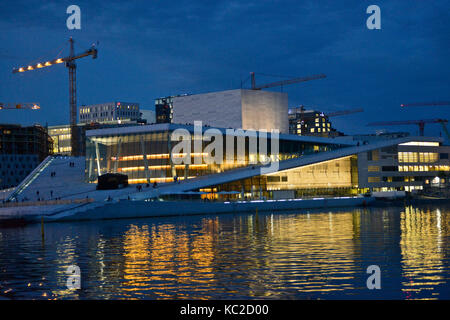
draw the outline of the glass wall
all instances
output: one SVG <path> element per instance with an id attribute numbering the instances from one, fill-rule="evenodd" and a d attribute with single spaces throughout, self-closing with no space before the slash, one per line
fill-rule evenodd
<path id="1" fill-rule="evenodd" d="M 264 198 L 268 199 L 277 198 L 277 193 L 283 194 L 287 191 L 292 191 L 292 197 L 298 197 L 324 195 L 330 195 L 335 196 L 357 194 L 363 191 L 358 189 L 357 155 L 346 157 L 282 171 L 275 173 L 232 182 L 211 188 L 215 190 L 219 194 L 229 194 L 228 198 Z"/>
<path id="2" fill-rule="evenodd" d="M 156 183 L 172 182 L 175 176 L 182 180 L 208 174 L 218 173 L 236 168 L 255 164 L 262 161 L 266 155 L 274 161 L 295 158 L 310 154 L 339 148 L 340 145 L 320 144 L 294 140 L 279 140 L 279 152 L 272 154 L 270 137 L 267 140 L 267 151 L 261 155 L 259 151 L 260 145 L 247 136 L 243 139 L 234 137 L 233 142 L 234 157 L 226 161 L 226 155 L 228 138 L 223 137 L 223 160 L 219 163 L 208 164 L 205 160 L 207 155 L 205 148 L 212 142 L 208 141 L 201 141 L 201 150 L 197 151 L 194 147 L 194 135 L 191 136 L 191 164 L 174 164 L 171 160 L 171 150 L 179 142 L 170 140 L 171 130 L 166 131 L 118 134 L 114 135 L 104 135 L 90 136 L 86 138 L 86 180 L 90 182 L 96 182 L 98 175 L 106 173 L 122 173 L 128 175 L 129 183 Z M 244 146 L 245 156 L 238 158 L 236 154 L 240 143 Z M 187 153 L 176 153 L 173 157 L 184 157 Z"/>

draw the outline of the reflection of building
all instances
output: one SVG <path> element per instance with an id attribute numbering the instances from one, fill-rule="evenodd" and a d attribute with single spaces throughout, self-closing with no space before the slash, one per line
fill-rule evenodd
<path id="1" fill-rule="evenodd" d="M 195 178 L 202 175 L 212 175 L 210 180 L 202 179 L 202 183 L 207 189 L 235 195 L 235 197 L 279 197 L 280 193 L 288 197 L 307 195 L 324 194 L 336 195 L 361 193 L 370 189 L 378 191 L 420 189 L 437 175 L 438 171 L 450 171 L 449 155 L 450 147 L 441 147 L 442 138 L 406 137 L 376 141 L 369 143 L 337 138 L 308 137 L 280 134 L 279 139 L 279 154 L 272 153 L 269 146 L 267 156 L 259 143 L 248 135 L 242 140 L 242 134 L 235 130 L 217 129 L 224 135 L 221 155 L 223 159 L 221 164 L 206 162 L 208 141 L 202 141 L 201 148 L 196 150 L 195 141 L 191 136 L 190 146 L 192 151 L 190 155 L 191 164 L 175 164 L 170 158 L 190 157 L 186 152 L 171 153 L 178 141 L 171 141 L 170 136 L 175 129 L 182 129 L 189 133 L 193 133 L 195 127 L 187 125 L 159 124 L 145 126 L 91 130 L 87 134 L 86 169 L 88 181 L 95 182 L 99 173 L 116 172 L 128 174 L 130 183 L 172 182 L 175 176 L 184 179 Z M 259 158 L 259 163 L 265 159 L 279 160 L 279 170 L 269 174 L 262 174 L 257 170 L 253 170 Z M 225 159 L 227 144 L 233 142 L 231 149 L 236 156 L 239 141 L 245 141 L 245 156 L 241 158 Z M 244 167 L 235 175 L 225 175 L 228 170 Z M 267 145 L 271 146 L 271 134 L 267 140 Z M 202 127 L 203 134 L 211 128 Z"/>
<path id="2" fill-rule="evenodd" d="M 52 141 L 48 134 L 46 129 L 38 125 L 23 127 L 19 125 L 0 125 L 0 188 L 6 188 L 18 185 L 34 168 L 52 152 Z"/>
<path id="3" fill-rule="evenodd" d="M 140 119 L 139 103 L 117 102 L 113 102 L 91 105 L 85 106 L 81 106 L 79 112 L 79 123 L 108 123 L 126 121 L 135 121 Z"/>
<path id="4" fill-rule="evenodd" d="M 406 299 L 410 299 L 425 298 L 435 288 L 447 285 L 445 261 L 449 259 L 445 252 L 448 252 L 449 226 L 448 221 L 444 207 L 442 213 L 440 209 L 431 210 L 428 208 L 416 208 L 408 205 L 401 213 L 400 228 L 401 232 L 400 245 L 402 260 L 402 275 L 406 281 L 404 283 L 405 287 L 404 291 Z M 439 295 L 433 295 L 432 298 L 439 299 Z"/>
<path id="5" fill-rule="evenodd" d="M 344 135 L 336 131 L 336 129 L 332 128 L 331 122 L 330 122 L 328 117 L 322 112 L 314 110 L 305 110 L 303 106 L 295 108 L 289 109 L 289 133 L 298 135 L 330 137 L 331 136 L 339 136 Z"/>
<path id="6" fill-rule="evenodd" d="M 192 124 L 196 121 L 202 121 L 204 125 L 222 128 L 236 128 L 260 130 L 269 130 L 274 129 L 278 130 L 282 133 L 288 133 L 288 97 L 287 93 L 238 89 L 225 91 L 177 97 L 173 98 L 173 123 L 186 124 Z"/>

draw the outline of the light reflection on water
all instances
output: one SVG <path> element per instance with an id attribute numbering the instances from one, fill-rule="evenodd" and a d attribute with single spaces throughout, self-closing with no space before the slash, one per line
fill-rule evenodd
<path id="1" fill-rule="evenodd" d="M 280 299 L 350 299 L 354 298 L 373 299 L 450 299 L 449 266 L 450 210 L 449 206 L 423 207 L 345 209 L 326 212 L 228 215 L 86 222 L 81 223 L 47 224 L 45 228 L 45 242 L 42 243 L 39 224 L 18 228 L 0 229 L 0 298 L 71 299 L 227 299 L 257 298 Z M 66 270 L 69 265 L 78 265 L 81 270 L 81 290 L 73 291 L 66 288 L 67 275 Z M 382 290 L 367 290 L 367 267 L 373 264 L 380 265 Z"/>

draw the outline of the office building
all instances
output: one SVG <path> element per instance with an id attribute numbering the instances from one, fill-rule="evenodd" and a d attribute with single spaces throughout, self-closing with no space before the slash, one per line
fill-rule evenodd
<path id="1" fill-rule="evenodd" d="M 121 102 L 111 102 L 93 105 L 81 106 L 79 112 L 79 123 L 119 123 L 125 121 L 136 121 L 140 119 L 140 112 L 138 103 Z"/>
<path id="2" fill-rule="evenodd" d="M 55 126 L 49 126 L 48 131 L 50 136 L 53 140 L 53 154 L 66 155 L 71 155 L 71 143 L 70 139 L 71 127 L 70 125 L 59 125 Z M 78 140 L 80 143 L 78 150 L 80 150 L 80 155 L 83 156 L 86 154 L 86 131 L 88 130 L 104 128 L 122 127 L 133 126 L 137 126 L 143 124 L 139 121 L 121 121 L 121 123 L 116 122 L 108 123 L 95 123 L 77 124 L 76 129 L 79 136 Z"/>
<path id="3" fill-rule="evenodd" d="M 71 142 L 71 133 L 72 129 L 70 125 L 58 125 L 54 126 L 48 126 L 48 132 L 53 141 L 53 149 L 52 153 L 62 155 L 71 155 L 71 149 L 72 151 Z M 80 151 L 80 155 L 85 155 L 85 138 L 86 124 L 77 124 L 76 129 L 79 136 L 78 140 L 79 144 L 78 150 Z"/>
<path id="4" fill-rule="evenodd" d="M 298 107 L 289 109 L 288 120 L 289 118 L 289 133 L 291 134 L 307 136 L 318 136 L 325 137 L 342 136 L 343 134 L 334 129 L 328 117 L 323 112 L 315 110 L 307 110 L 302 106 Z"/>
<path id="5" fill-rule="evenodd" d="M 187 94 L 181 94 L 183 95 L 179 95 L 163 97 L 155 99 L 155 123 L 172 123 L 173 117 L 173 99 L 176 97 L 183 97 L 189 95 Z"/>

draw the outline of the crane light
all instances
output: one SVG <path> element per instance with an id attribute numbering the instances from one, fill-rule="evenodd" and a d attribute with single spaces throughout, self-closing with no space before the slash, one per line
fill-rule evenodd
<path id="1" fill-rule="evenodd" d="M 32 66 L 28 66 L 27 70 L 28 69 L 29 70 L 33 70 L 33 67 Z"/>
<path id="2" fill-rule="evenodd" d="M 64 61 L 60 58 L 56 60 L 56 63 L 61 63 Z"/>
<path id="3" fill-rule="evenodd" d="M 45 64 L 45 66 L 50 66 L 51 64 L 48 60 Z"/>
<path id="4" fill-rule="evenodd" d="M 20 67 L 18 71 L 20 72 L 24 72 L 24 68 L 21 67 L 21 69 Z"/>
<path id="5" fill-rule="evenodd" d="M 37 68 L 41 68 L 44 66 L 40 63 L 38 63 L 37 66 Z"/>

